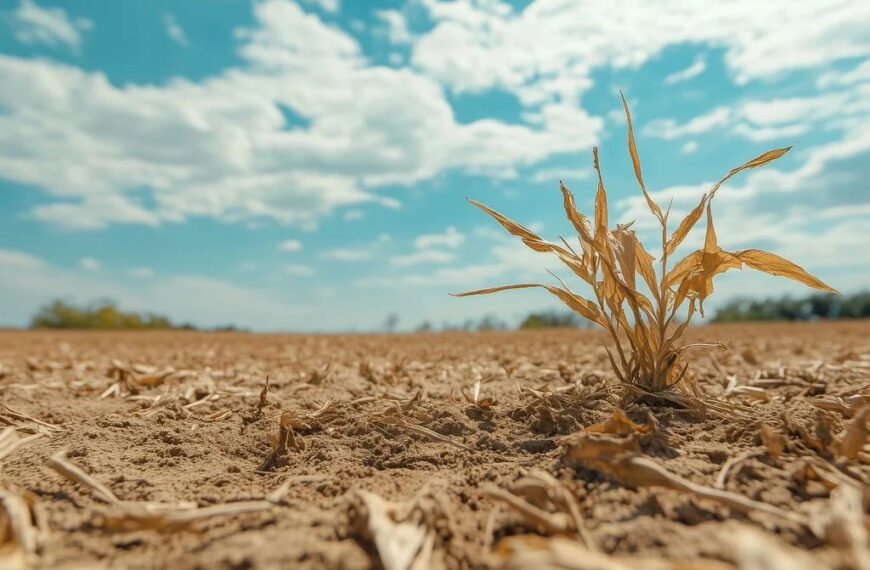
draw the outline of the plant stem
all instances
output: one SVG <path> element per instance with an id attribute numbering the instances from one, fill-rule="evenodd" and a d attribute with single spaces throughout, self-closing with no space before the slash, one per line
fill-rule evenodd
<path id="1" fill-rule="evenodd" d="M 662 237 L 661 272 L 659 288 L 659 295 L 657 311 L 657 325 L 659 336 L 659 353 L 655 359 L 654 368 L 653 389 L 659 389 L 659 375 L 668 372 L 665 370 L 658 370 L 667 356 L 664 352 L 665 338 L 667 324 L 666 315 L 667 294 L 666 289 L 667 261 L 668 257 L 667 246 L 667 217 L 663 215 L 660 219 L 662 230 Z"/>

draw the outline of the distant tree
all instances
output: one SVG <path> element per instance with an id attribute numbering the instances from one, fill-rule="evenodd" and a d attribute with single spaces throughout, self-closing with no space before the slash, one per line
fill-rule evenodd
<path id="1" fill-rule="evenodd" d="M 573 312 L 559 312 L 551 310 L 550 311 L 536 312 L 529 314 L 521 323 L 519 327 L 521 329 L 560 328 L 577 328 L 585 325 L 586 323 L 580 316 Z"/>
<path id="2" fill-rule="evenodd" d="M 433 327 L 431 323 L 427 320 L 428 321 L 424 321 L 416 328 L 416 332 L 429 332 L 433 330 Z"/>
<path id="3" fill-rule="evenodd" d="M 811 320 L 835 318 L 859 318 L 870 317 L 870 293 L 864 292 L 848 296 L 840 296 L 832 294 L 816 294 L 800 299 L 794 299 L 787 296 L 778 299 L 754 300 L 743 297 L 734 299 L 718 309 L 713 321 L 718 322 L 780 320 Z"/>
<path id="4" fill-rule="evenodd" d="M 399 320 L 399 316 L 396 312 L 388 314 L 385 319 L 383 325 L 384 330 L 388 332 L 394 332 L 398 325 Z"/>
<path id="5" fill-rule="evenodd" d="M 507 328 L 507 324 L 493 316 L 487 315 L 482 317 L 476 326 L 476 330 L 481 331 L 503 330 Z"/>
<path id="6" fill-rule="evenodd" d="M 83 307 L 79 307 L 61 300 L 54 300 L 39 309 L 31 321 L 31 328 L 66 328 L 89 329 L 164 329 L 174 327 L 167 317 L 152 313 L 143 315 L 133 312 L 124 312 L 118 309 L 117 305 L 111 300 L 100 300 Z"/>

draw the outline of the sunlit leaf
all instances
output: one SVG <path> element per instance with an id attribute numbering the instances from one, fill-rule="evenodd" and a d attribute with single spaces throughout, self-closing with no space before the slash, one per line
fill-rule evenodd
<path id="1" fill-rule="evenodd" d="M 608 212 L 606 192 L 604 186 L 599 164 L 598 153 L 597 146 L 593 150 L 594 167 L 598 176 L 598 185 L 595 200 L 595 205 L 594 222 L 595 228 L 594 241 L 600 245 L 604 244 L 608 231 Z"/>
<path id="2" fill-rule="evenodd" d="M 619 242 L 620 249 L 618 259 L 624 280 L 630 288 L 635 289 L 636 285 L 635 275 L 637 260 L 636 245 L 637 241 L 634 230 L 619 228 L 613 233 Z"/>
<path id="3" fill-rule="evenodd" d="M 735 252 L 736 257 L 747 265 L 755 269 L 774 275 L 788 277 L 814 288 L 837 293 L 838 291 L 807 272 L 799 266 L 773 253 L 755 249 L 748 249 Z"/>
<path id="4" fill-rule="evenodd" d="M 667 255 L 671 255 L 682 242 L 704 213 L 704 208 L 708 198 L 708 194 L 705 194 L 698 205 L 683 219 L 678 227 L 673 233 L 666 246 L 665 250 Z"/>
<path id="5" fill-rule="evenodd" d="M 494 218 L 513 235 L 520 237 L 527 246 L 536 251 L 541 252 L 551 252 L 561 254 L 570 255 L 569 252 L 556 244 L 546 241 L 529 229 L 517 223 L 485 205 L 469 198 L 469 202 L 491 215 Z"/>
<path id="6" fill-rule="evenodd" d="M 564 289 L 547 284 L 537 283 L 520 283 L 486 288 L 453 294 L 452 295 L 458 297 L 487 294 L 507 290 L 527 288 L 542 288 L 546 289 L 556 296 L 577 313 L 591 321 L 601 324 L 602 320 L 598 307 L 592 302 L 582 297 Z"/>
<path id="7" fill-rule="evenodd" d="M 642 175 L 641 166 L 637 150 L 630 111 L 625 98 L 621 91 L 620 92 L 627 122 L 628 138 L 628 145 L 636 177 L 648 205 L 650 209 L 659 220 L 663 222 L 664 218 L 661 208 L 657 205 L 648 193 L 645 186 Z"/>
<path id="8" fill-rule="evenodd" d="M 653 262 L 655 258 L 645 250 L 642 243 L 637 239 L 636 235 L 633 235 L 635 242 L 636 268 L 643 278 L 648 288 L 655 294 L 658 287 L 655 271 L 653 267 Z"/>
<path id="9" fill-rule="evenodd" d="M 779 158 L 788 152 L 793 147 L 789 146 L 768 151 L 733 169 L 718 182 L 714 186 L 709 193 L 709 198 L 712 199 L 716 192 L 723 183 L 738 173 L 746 169 L 755 168 L 761 166 Z"/>
<path id="10" fill-rule="evenodd" d="M 573 194 L 560 182 L 560 190 L 562 191 L 565 211 L 568 218 L 572 223 L 582 242 L 590 243 L 594 240 L 588 219 L 577 210 L 575 200 Z"/>

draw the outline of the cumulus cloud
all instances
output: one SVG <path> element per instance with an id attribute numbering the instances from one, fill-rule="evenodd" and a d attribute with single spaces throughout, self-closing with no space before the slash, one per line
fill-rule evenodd
<path id="1" fill-rule="evenodd" d="M 30 254 L 14 250 L 4 249 L 0 249 L 0 265 L 13 270 L 20 269 L 42 269 L 46 264 L 39 258 Z"/>
<path id="2" fill-rule="evenodd" d="M 505 1 L 474 2 L 470 0 L 421 0 L 436 25 L 415 44 L 413 64 L 457 91 L 479 91 L 496 86 L 512 91 L 526 104 L 548 100 L 570 100 L 592 86 L 591 72 L 597 67 L 634 68 L 659 55 L 666 46 L 681 44 L 705 44 L 725 48 L 725 62 L 738 83 L 782 72 L 814 67 L 842 59 L 866 56 L 870 50 L 870 37 L 865 33 L 870 7 L 855 2 L 831 7 L 824 2 L 781 0 L 766 1 L 762 9 L 751 0 L 688 6 L 678 0 L 652 3 L 618 0 L 603 11 L 598 4 L 565 0 L 537 0 L 518 11 Z"/>
<path id="3" fill-rule="evenodd" d="M 451 248 L 457 248 L 465 241 L 465 235 L 454 227 L 450 225 L 443 233 L 437 234 L 426 234 L 418 236 L 414 241 L 414 245 L 419 249 L 424 249 L 439 246 Z"/>
<path id="4" fill-rule="evenodd" d="M 486 262 L 465 263 L 436 269 L 432 271 L 415 273 L 404 273 L 392 276 L 363 277 L 356 280 L 355 284 L 360 287 L 394 287 L 401 285 L 420 287 L 444 287 L 471 288 L 480 286 L 494 279 L 540 279 L 544 277 L 548 266 L 554 267 L 554 256 L 540 254 L 525 247 L 522 243 L 502 239 L 497 240 L 496 244 L 490 247 Z"/>
<path id="5" fill-rule="evenodd" d="M 54 47 L 65 46 L 78 54 L 82 43 L 82 33 L 89 30 L 94 26 L 88 18 L 80 18 L 72 19 L 64 9 L 58 7 L 48 8 L 40 6 L 33 0 L 21 0 L 17 9 L 12 13 L 11 17 L 15 38 L 23 43 L 35 45 L 39 44 Z"/>
<path id="6" fill-rule="evenodd" d="M 101 265 L 97 259 L 93 257 L 84 257 L 79 260 L 79 267 L 85 270 L 90 271 L 94 271 L 99 269 Z"/>
<path id="7" fill-rule="evenodd" d="M 369 260 L 372 256 L 371 250 L 364 248 L 355 248 L 344 247 L 340 248 L 334 248 L 323 251 L 320 255 L 322 258 L 340 261 L 356 262 Z"/>
<path id="8" fill-rule="evenodd" d="M 405 16 L 401 11 L 393 9 L 387 9 L 385 10 L 377 10 L 374 15 L 385 24 L 388 39 L 395 44 L 409 44 L 413 42 L 414 36 L 409 30 Z"/>
<path id="9" fill-rule="evenodd" d="M 732 106 L 719 106 L 682 124 L 672 118 L 656 119 L 647 122 L 641 131 L 645 136 L 669 140 L 706 133 L 711 131 L 728 132 L 756 142 L 787 138 L 795 138 L 807 132 L 812 125 L 838 128 L 848 127 L 848 122 L 867 120 L 870 115 L 870 104 L 867 99 L 870 94 L 870 78 L 862 80 L 856 70 L 839 74 L 826 74 L 827 79 L 824 84 L 829 85 L 839 77 L 844 77 L 843 81 L 854 82 L 850 90 L 836 90 L 802 96 L 780 97 L 765 99 L 748 99 Z"/>
<path id="10" fill-rule="evenodd" d="M 390 259 L 390 264 L 401 266 L 405 266 L 429 263 L 444 263 L 452 261 L 456 256 L 452 253 L 434 249 L 423 249 L 409 254 L 395 256 Z"/>
<path id="11" fill-rule="evenodd" d="M 310 5 L 317 6 L 326 12 L 331 13 L 337 13 L 340 8 L 340 0 L 304 0 L 305 3 Z"/>
<path id="12" fill-rule="evenodd" d="M 866 60 L 847 72 L 831 72 L 825 73 L 819 76 L 816 83 L 819 88 L 827 88 L 833 86 L 846 86 L 858 83 L 863 83 L 870 82 L 870 60 Z"/>
<path id="13" fill-rule="evenodd" d="M 704 56 L 700 54 L 691 65 L 679 71 L 670 74 L 665 77 L 664 82 L 665 84 L 670 85 L 690 80 L 704 72 L 706 68 L 706 62 Z"/>
<path id="14" fill-rule="evenodd" d="M 177 44 L 181 46 L 187 46 L 189 41 L 185 31 L 178 22 L 174 14 L 165 11 L 163 18 L 164 27 L 169 38 Z"/>
<path id="15" fill-rule="evenodd" d="M 389 184 L 409 185 L 453 168 L 482 173 L 508 171 L 518 165 L 531 165 L 555 153 L 585 148 L 594 143 L 603 124 L 573 104 L 557 103 L 536 108 L 519 124 L 490 119 L 458 124 L 441 85 L 417 71 L 368 65 L 355 38 L 286 0 L 267 0 L 254 5 L 255 26 L 236 31 L 244 64 L 204 80 L 175 79 L 163 85 L 112 84 L 104 74 L 45 60 L 0 56 L 0 104 L 8 111 L 0 116 L 0 177 L 40 187 L 57 200 L 33 209 L 36 218 L 76 229 L 98 229 L 110 224 L 130 223 L 156 225 L 199 216 L 231 221 L 265 218 L 310 229 L 334 209 L 370 202 L 397 208 L 396 198 L 378 196 L 378 187 Z M 282 107 L 306 119 L 307 127 L 287 129 Z"/>
<path id="16" fill-rule="evenodd" d="M 591 176 L 591 172 L 589 169 L 577 168 L 544 168 L 532 173 L 531 180 L 536 183 L 540 183 L 544 182 L 551 183 L 561 180 L 567 185 L 580 180 L 585 180 Z"/>
<path id="17" fill-rule="evenodd" d="M 681 152 L 684 154 L 690 154 L 696 152 L 699 146 L 698 141 L 691 140 L 684 143 L 681 147 Z"/>
<path id="18" fill-rule="evenodd" d="M 675 119 L 659 119 L 648 121 L 642 131 L 645 136 L 666 139 L 673 139 L 689 135 L 696 135 L 707 132 L 717 127 L 721 127 L 727 124 L 732 114 L 730 109 L 726 107 L 717 107 L 709 112 L 694 118 L 683 124 L 679 124 Z"/>
<path id="19" fill-rule="evenodd" d="M 290 264 L 285 267 L 285 272 L 290 275 L 294 276 L 305 277 L 311 276 L 315 274 L 315 270 L 311 267 L 307 265 L 301 264 Z"/>
<path id="20" fill-rule="evenodd" d="M 145 266 L 140 266 L 136 267 L 132 267 L 125 272 L 130 277 L 138 279 L 149 279 L 154 276 L 154 272 L 152 268 Z"/>
<path id="21" fill-rule="evenodd" d="M 280 250 L 293 252 L 302 250 L 302 244 L 299 240 L 293 239 L 289 239 L 283 241 L 278 244 L 278 247 Z"/>

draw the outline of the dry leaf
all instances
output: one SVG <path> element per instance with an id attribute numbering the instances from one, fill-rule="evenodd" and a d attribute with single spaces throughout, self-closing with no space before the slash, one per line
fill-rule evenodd
<path id="1" fill-rule="evenodd" d="M 637 570 L 732 570 L 734 566 L 715 560 L 675 561 L 647 556 L 626 556 L 610 555 L 592 550 L 575 541 L 560 537 L 546 538 L 533 535 L 523 535 L 503 539 L 496 546 L 493 556 L 494 567 L 504 570 Z"/>
<path id="2" fill-rule="evenodd" d="M 426 527 L 422 523 L 411 520 L 404 520 L 408 515 L 400 512 L 400 508 L 396 505 L 390 504 L 379 496 L 368 492 L 360 491 L 359 494 L 367 510 L 367 530 L 385 570 L 410 570 L 421 553 L 428 533 Z"/>
<path id="3" fill-rule="evenodd" d="M 740 512 L 750 513 L 754 511 L 761 512 L 802 525 L 817 534 L 819 530 L 804 517 L 761 502 L 752 500 L 737 494 L 696 484 L 670 472 L 652 460 L 640 456 L 638 443 L 632 434 L 622 438 L 582 432 L 563 438 L 566 459 L 579 461 L 614 477 L 627 486 L 635 488 L 650 486 L 667 488 L 690 494 L 700 499 L 712 500 Z"/>
<path id="4" fill-rule="evenodd" d="M 735 532 L 727 535 L 739 570 L 772 570 L 777 569 L 800 570 L 815 570 L 817 567 L 813 560 L 805 553 L 786 545 L 766 534 L 750 527 L 742 527 Z"/>
<path id="5" fill-rule="evenodd" d="M 777 458 L 781 455 L 785 447 L 785 442 L 783 436 L 763 422 L 760 426 L 760 436 L 762 443 L 772 457 Z"/>
<path id="6" fill-rule="evenodd" d="M 855 416 L 849 424 L 839 442 L 839 454 L 849 459 L 856 459 L 867 443 L 870 432 L 867 427 L 868 421 L 870 421 L 870 407 L 864 407 Z"/>

